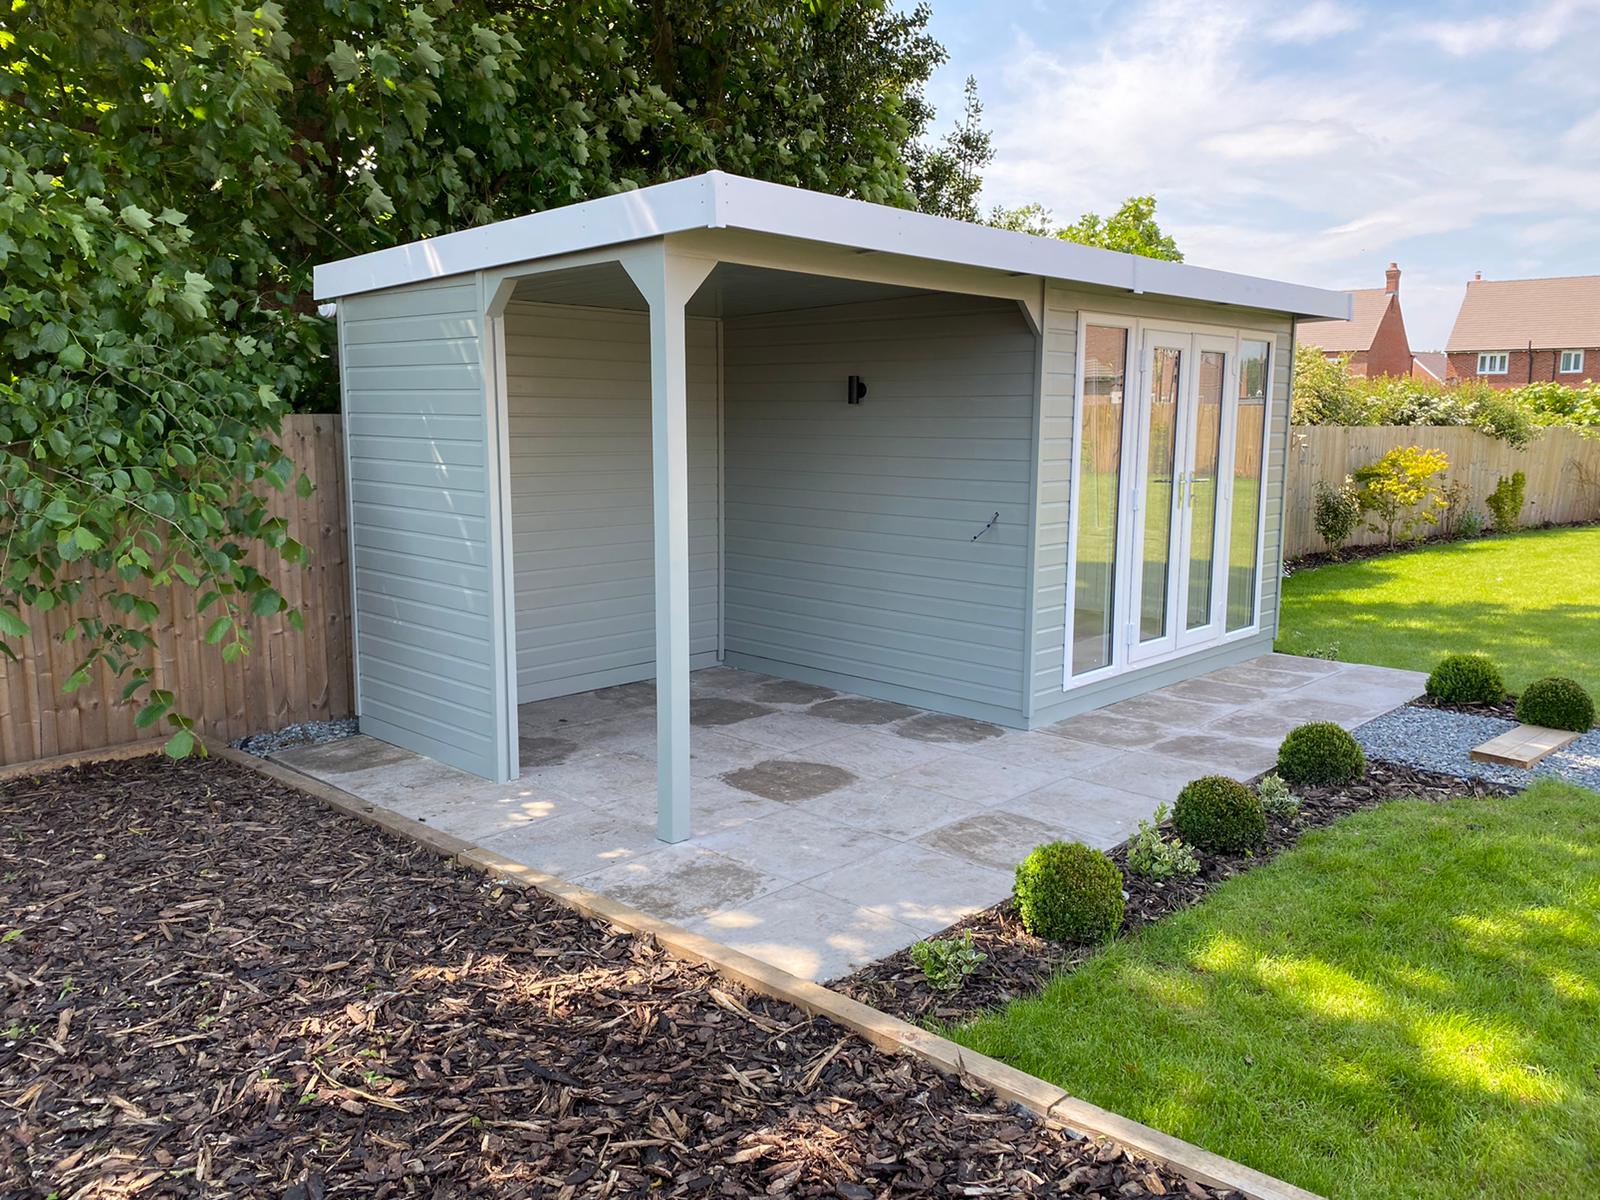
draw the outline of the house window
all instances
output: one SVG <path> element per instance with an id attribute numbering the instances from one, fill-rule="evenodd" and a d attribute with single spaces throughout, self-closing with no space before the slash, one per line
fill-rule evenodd
<path id="1" fill-rule="evenodd" d="M 1559 372 L 1565 374 L 1574 374 L 1583 372 L 1584 362 L 1584 350 L 1579 350 L 1561 350 Z"/>
<path id="2" fill-rule="evenodd" d="M 1506 374 L 1508 370 L 1508 352 L 1486 352 L 1478 354 L 1477 369 L 1477 375 L 1499 375 Z"/>

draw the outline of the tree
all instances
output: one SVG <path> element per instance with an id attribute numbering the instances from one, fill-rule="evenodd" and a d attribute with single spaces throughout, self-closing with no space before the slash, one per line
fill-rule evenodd
<path id="1" fill-rule="evenodd" d="M 271 441 L 286 411 L 334 404 L 330 322 L 317 315 L 309 290 L 314 263 L 715 168 L 911 208 L 918 202 L 910 168 L 930 116 L 921 88 L 944 52 L 926 32 L 927 7 L 902 14 L 885 0 L 593 0 L 553 5 L 518 0 L 344 0 L 237 7 L 225 0 L 27 0 L 0 16 L 0 317 L 5 318 L 0 390 L 0 648 L 26 635 L 25 615 L 96 597 L 109 617 L 85 617 L 72 627 L 84 654 L 67 687 L 81 686 L 98 662 L 130 675 L 126 696 L 144 695 L 138 722 L 174 725 L 173 753 L 192 745 L 188 720 L 142 665 L 165 588 L 198 588 L 209 640 L 232 658 L 248 651 L 250 620 L 286 611 L 258 557 L 298 563 L 305 553 L 267 513 L 260 488 L 289 486 L 295 470 Z"/>
<path id="2" fill-rule="evenodd" d="M 969 75 L 964 86 L 962 117 L 937 147 L 913 146 L 910 157 L 910 183 L 920 211 L 976 223 L 981 219 L 977 199 L 982 186 L 982 171 L 994 158 L 991 135 L 981 124 L 982 106 L 978 96 L 976 79 Z"/>
<path id="3" fill-rule="evenodd" d="M 1169 261 L 1182 261 L 1183 257 L 1173 238 L 1161 229 L 1155 218 L 1157 202 L 1152 195 L 1129 197 L 1109 219 L 1089 211 L 1069 226 L 1056 227 L 1050 210 L 1035 202 L 1015 208 L 994 207 L 987 223 L 1001 228 L 1043 236 L 1050 236 L 1087 245 Z"/>

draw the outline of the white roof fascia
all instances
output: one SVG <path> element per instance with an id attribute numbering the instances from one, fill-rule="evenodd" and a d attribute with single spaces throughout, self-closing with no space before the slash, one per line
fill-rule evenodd
<path id="1" fill-rule="evenodd" d="M 314 292 L 318 300 L 701 228 L 731 228 L 876 252 L 1165 296 L 1318 317 L 1350 318 L 1350 294 L 1152 259 L 714 172 L 699 176 L 549 210 L 316 267 Z"/>

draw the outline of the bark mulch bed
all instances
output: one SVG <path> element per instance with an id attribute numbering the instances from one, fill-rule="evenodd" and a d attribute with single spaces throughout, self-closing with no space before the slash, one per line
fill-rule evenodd
<path id="1" fill-rule="evenodd" d="M 1075 967 L 1098 952 L 1099 946 L 1062 944 L 1038 938 L 1025 931 L 1012 903 L 1007 901 L 958 922 L 939 936 L 971 931 L 975 947 L 988 958 L 957 993 L 934 991 L 904 949 L 828 985 L 880 1010 L 918 1023 L 962 1021 L 1039 990 L 1054 973 Z M 1345 815 L 1405 796 L 1438 801 L 1469 795 L 1505 795 L 1514 789 L 1384 762 L 1372 762 L 1363 780 L 1343 788 L 1297 788 L 1303 804 L 1296 817 L 1288 821 L 1269 817 L 1267 842 L 1257 854 L 1202 854 L 1200 872 L 1192 878 L 1158 881 L 1126 873 L 1126 843 L 1107 852 L 1124 874 L 1126 909 L 1121 937 L 1195 903 L 1224 880 L 1266 862 L 1294 844 L 1306 831 L 1324 826 Z"/>
<path id="2" fill-rule="evenodd" d="M 1454 702 L 1423 695 L 1410 702 L 1414 707 L 1444 710 L 1478 716 L 1484 716 L 1516 721 L 1517 696 L 1508 696 L 1500 702 L 1493 703 L 1483 702 Z"/>
<path id="3" fill-rule="evenodd" d="M 88 766 L 0 786 L 0 1194 L 9 1197 L 322 1196 L 403 1197 L 751 1196 L 1217 1196 L 1110 1145 L 1070 1138 L 907 1057 L 886 1056 L 836 1027 L 667 957 L 652 942 L 607 930 L 535 895 L 502 888 L 322 807 L 301 794 L 230 763 L 144 759 Z"/>

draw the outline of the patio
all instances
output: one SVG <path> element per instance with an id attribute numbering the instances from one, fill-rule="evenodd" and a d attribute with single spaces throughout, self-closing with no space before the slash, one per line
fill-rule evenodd
<path id="1" fill-rule="evenodd" d="M 1029 733 L 727 667 L 692 674 L 692 838 L 672 845 L 657 841 L 654 692 L 649 683 L 623 685 L 524 705 L 519 709 L 522 775 L 499 785 L 366 736 L 280 752 L 273 758 L 329 784 L 704 934 L 809 979 L 831 979 L 930 934 L 1010 893 L 1013 866 L 1032 846 L 1057 838 L 1113 846 L 1196 775 L 1218 772 L 1244 779 L 1270 768 L 1283 733 L 1305 720 L 1326 719 L 1353 728 L 1419 694 L 1424 676 L 1417 673 L 1272 654 L 1181 682 Z"/>

